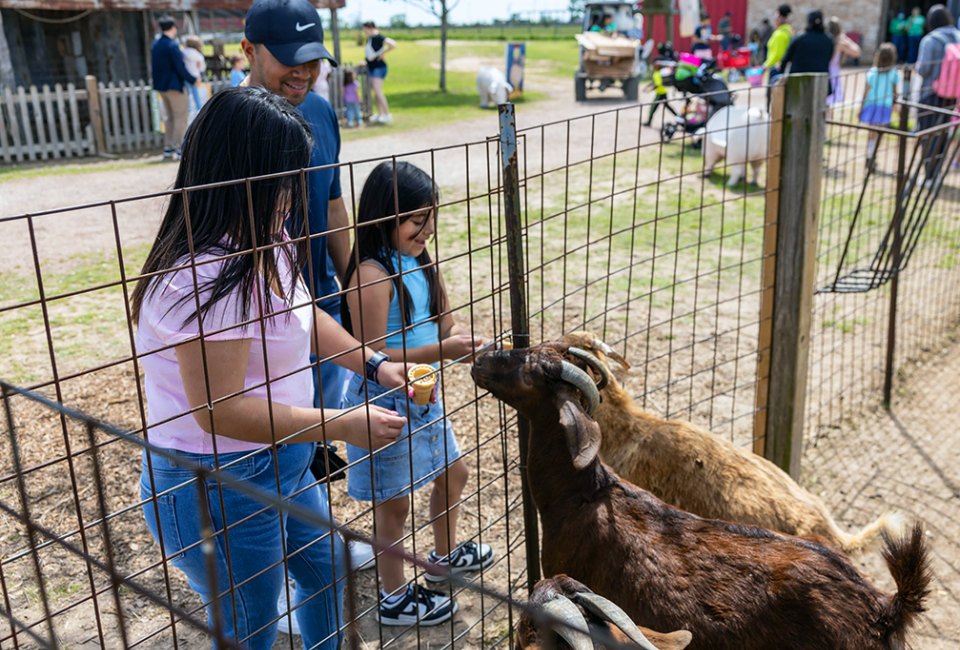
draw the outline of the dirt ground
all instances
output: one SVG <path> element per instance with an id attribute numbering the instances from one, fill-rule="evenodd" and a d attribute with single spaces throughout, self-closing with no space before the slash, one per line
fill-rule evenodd
<path id="1" fill-rule="evenodd" d="M 903 375 L 889 412 L 879 409 L 865 414 L 854 429 L 839 429 L 806 448 L 803 460 L 804 484 L 824 499 L 836 516 L 850 528 L 862 525 L 885 510 L 901 512 L 910 522 L 918 521 L 924 524 L 934 578 L 926 612 L 911 639 L 916 650 L 960 648 L 960 473 L 956 470 L 960 454 L 960 437 L 955 433 L 960 419 L 960 342 L 955 338 Z M 859 558 L 857 565 L 887 590 L 894 585 L 878 553 Z"/>
<path id="2" fill-rule="evenodd" d="M 858 423 L 818 439 L 804 454 L 803 483 L 826 500 L 843 526 L 856 529 L 889 509 L 925 524 L 935 578 L 927 612 L 912 637 L 916 650 L 957 648 L 960 643 L 960 477 L 955 468 L 960 462 L 960 437 L 955 433 L 960 417 L 960 343 L 952 342 L 904 375 L 890 412 L 870 412 Z M 511 431 L 499 431 L 509 415 L 488 398 L 452 417 L 472 470 L 472 493 L 464 507 L 464 528 L 495 546 L 501 559 L 483 575 L 483 585 L 521 597 L 525 594 L 524 561 L 516 444 Z M 145 167 L 128 163 L 91 163 L 112 168 L 94 173 L 30 178 L 0 183 L 0 218 L 166 190 L 172 183 L 176 168 L 151 156 Z M 375 585 L 372 571 L 359 575 L 360 635 L 367 647 L 484 647 L 502 638 L 509 625 L 507 609 L 470 594 L 460 595 L 461 611 L 454 625 L 404 633 L 394 641 L 390 630 L 379 630 L 369 612 Z M 384 134 L 347 143 L 342 160 L 355 161 L 432 146 L 455 145 L 467 137 L 477 141 L 497 133 L 496 112 L 478 113 L 477 117 L 416 131 Z M 127 367 L 106 369 L 66 388 L 64 402 L 126 429 L 140 426 L 134 378 Z M 116 244 L 108 205 L 70 213 L 68 229 L 61 221 L 37 220 L 35 227 L 48 259 L 56 260 L 56 251 L 78 253 L 111 250 Z M 39 518 L 58 531 L 70 526 L 71 484 L 82 493 L 87 522 L 94 518 L 89 468 L 82 457 L 77 462 L 78 479 L 72 479 L 61 464 L 36 474 L 30 482 Z M 110 523 L 116 562 L 156 590 L 166 589 L 162 571 L 155 566 L 156 551 L 137 509 L 120 512 Z M 520 128 L 622 105 L 618 97 L 576 105 L 572 100 L 572 84 L 534 78 L 550 98 L 517 110 Z M 17 428 L 25 434 L 21 450 L 27 460 L 65 454 L 59 420 L 29 406 L 17 405 Z M 105 445 L 102 470 L 113 511 L 135 504 L 139 458 L 128 447 Z M 156 230 L 162 199 L 116 204 L 124 247 L 149 242 Z M 72 647 L 98 647 L 93 611 L 88 603 L 57 617 L 61 639 Z M 5 575 L 5 587 L 23 599 L 12 606 L 29 621 L 41 613 L 26 557 Z M 64 554 L 45 553 L 44 574 L 64 577 L 55 586 L 58 598 L 84 591 L 84 576 Z M 166 620 L 155 606 L 133 597 L 124 600 L 125 619 L 134 638 L 162 626 Z M 362 531 L 369 530 L 368 514 L 345 496 L 342 482 L 334 487 L 333 502 L 339 518 Z M 468 402 L 475 392 L 464 367 L 450 373 L 447 403 Z M 33 264 L 22 245 L 0 247 L 0 265 L 7 270 L 28 270 Z M 856 560 L 859 567 L 877 584 L 892 590 L 892 581 L 877 553 Z M 169 575 L 170 600 L 182 607 L 196 607 L 195 599 L 180 574 Z M 120 638 L 111 599 L 99 597 L 109 647 L 118 646 Z M 25 227 L 0 222 L 0 241 L 24 242 Z M 179 625 L 180 648 L 206 647 L 199 634 Z M 24 547 L 22 531 L 8 525 L 0 526 L 2 543 Z M 428 524 L 417 521 L 416 551 L 424 556 L 429 548 L 423 540 Z M 162 633 L 141 647 L 173 647 Z M 274 648 L 298 647 L 297 641 L 281 634 Z M 480 172 L 443 168 L 452 180 Z M 421 491 L 413 508 L 426 513 L 426 491 Z M 12 486 L 3 485 L 0 501 L 15 499 Z M 103 541 L 94 534 L 89 542 L 94 548 Z M 10 458 L 5 442 L 0 457 Z M 631 350 L 634 358 L 644 358 L 640 350 Z"/>

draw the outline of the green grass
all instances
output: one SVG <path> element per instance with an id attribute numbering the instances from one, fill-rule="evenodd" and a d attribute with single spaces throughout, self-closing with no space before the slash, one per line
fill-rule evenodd
<path id="1" fill-rule="evenodd" d="M 66 270 L 45 275 L 44 284 L 47 317 L 60 375 L 92 367 L 98 363 L 128 355 L 130 351 L 123 292 L 121 286 L 112 286 L 69 297 L 59 297 L 70 292 L 120 282 L 120 275 L 115 253 L 109 252 L 73 256 L 65 266 Z M 0 307 L 11 308 L 0 312 L 0 377 L 15 383 L 27 384 L 49 379 L 49 354 L 43 310 L 40 305 L 26 305 L 39 299 L 39 289 L 32 273 L 0 272 Z M 128 247 L 124 252 L 126 277 L 136 276 L 149 250 L 149 243 Z"/>
<path id="2" fill-rule="evenodd" d="M 384 87 L 395 123 L 388 128 L 375 127 L 341 131 L 344 141 L 373 136 L 388 132 L 419 128 L 478 117 L 490 113 L 479 107 L 476 85 L 477 58 L 501 68 L 505 65 L 505 44 L 497 42 L 450 40 L 447 47 L 447 92 L 439 91 L 439 71 L 440 49 L 439 40 L 403 40 L 386 57 L 390 67 Z M 537 88 L 530 75 L 540 74 L 556 78 L 569 78 L 578 62 L 578 47 L 572 36 L 558 40 L 537 40 L 527 44 L 527 74 L 525 95 L 515 100 L 519 104 L 539 101 L 547 96 Z M 345 35 L 341 42 L 341 61 L 345 66 L 363 62 L 363 45 Z M 238 42 L 225 45 L 227 56 L 240 49 Z"/>
<path id="3" fill-rule="evenodd" d="M 537 41 L 571 38 L 582 30 L 582 26 L 578 23 L 572 24 L 497 25 L 449 26 L 447 37 L 460 40 Z M 422 26 L 403 28 L 383 28 L 384 33 L 397 41 L 406 40 L 440 39 L 440 26 Z M 357 30 L 341 30 L 341 35 L 345 38 L 355 37 Z"/>

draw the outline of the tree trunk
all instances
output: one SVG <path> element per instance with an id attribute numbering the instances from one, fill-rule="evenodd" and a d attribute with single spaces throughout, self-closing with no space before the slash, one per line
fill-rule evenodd
<path id="1" fill-rule="evenodd" d="M 441 0 L 441 24 L 440 47 L 440 69 L 439 88 L 441 92 L 446 92 L 447 88 L 446 83 L 446 55 L 447 41 L 448 19 L 448 12 L 445 0 Z"/>

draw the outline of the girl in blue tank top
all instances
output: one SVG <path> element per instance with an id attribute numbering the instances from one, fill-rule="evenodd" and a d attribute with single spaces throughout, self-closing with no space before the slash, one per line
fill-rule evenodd
<path id="1" fill-rule="evenodd" d="M 434 231 L 439 191 L 428 174 L 407 162 L 383 162 L 370 173 L 360 195 L 355 246 L 346 273 L 348 291 L 342 312 L 344 327 L 373 348 L 383 351 L 393 360 L 437 366 L 443 358 L 469 361 L 476 348 L 486 343 L 454 322 L 440 275 L 427 248 Z M 430 511 L 435 548 L 429 555 L 439 572 L 424 574 L 427 582 L 444 582 L 450 575 L 479 570 L 493 563 L 492 548 L 469 540 L 458 544 L 456 533 L 460 499 L 468 478 L 468 470 L 441 404 L 434 394 L 430 404 L 418 405 L 403 391 L 389 390 L 356 374 L 347 388 L 347 407 L 370 401 L 408 417 L 408 431 L 394 442 L 371 453 L 366 449 L 348 445 L 349 462 L 348 493 L 355 499 L 375 502 L 374 519 L 377 540 L 402 548 L 412 491 L 433 483 Z M 385 554 L 378 559 L 381 593 L 377 619 L 384 625 L 435 625 L 450 619 L 457 610 L 456 602 L 448 594 L 406 582 L 402 560 Z"/>

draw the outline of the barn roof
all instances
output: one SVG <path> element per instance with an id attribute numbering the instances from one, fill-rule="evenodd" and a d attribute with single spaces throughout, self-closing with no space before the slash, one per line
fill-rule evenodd
<path id="1" fill-rule="evenodd" d="M 245 12 L 251 4 L 251 0 L 0 0 L 0 8 L 39 10 L 65 10 L 74 11 L 95 10 L 133 10 L 176 11 L 226 9 L 235 10 Z"/>

